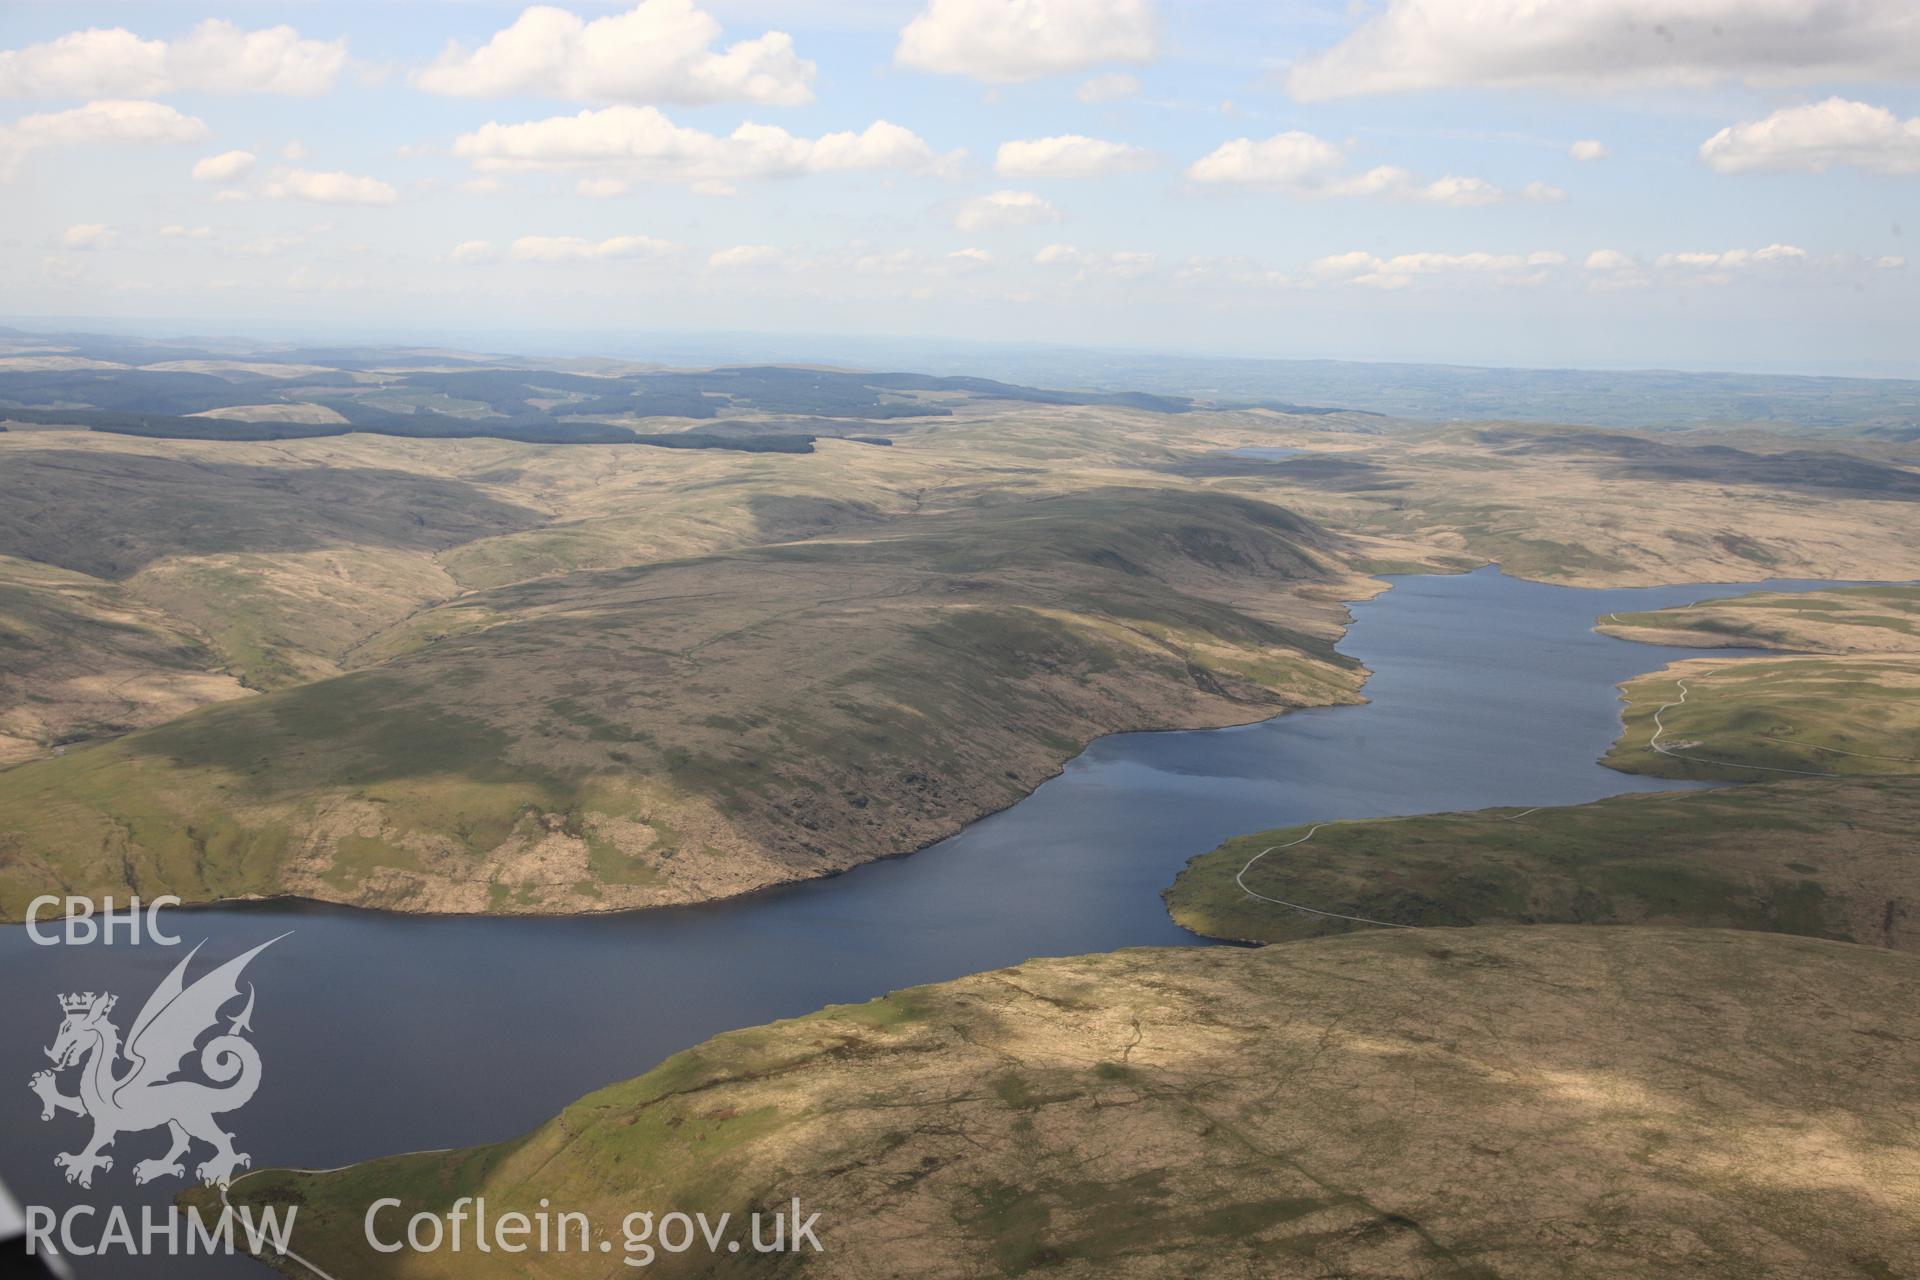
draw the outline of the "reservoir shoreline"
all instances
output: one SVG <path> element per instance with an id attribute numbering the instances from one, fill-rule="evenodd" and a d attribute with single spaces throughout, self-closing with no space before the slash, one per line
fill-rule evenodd
<path id="1" fill-rule="evenodd" d="M 1762 589 L 1812 589 L 1825 583 L 1723 584 L 1624 589 L 1558 588 L 1486 570 L 1402 577 L 1353 606 L 1341 650 L 1368 669 L 1364 703 L 1303 709 L 1223 728 L 1119 733 L 1097 739 L 1027 797 L 922 850 L 731 899 L 640 911 L 560 916 L 410 915 L 275 899 L 170 912 L 188 946 L 206 939 L 195 973 L 290 928 L 294 931 L 248 970 L 259 991 L 254 1024 L 265 1071 L 259 1095 L 231 1121 L 256 1166 L 332 1168 L 398 1151 L 467 1146 L 520 1134 L 595 1088 L 632 1076 L 715 1034 L 1049 955 L 1211 943 L 1171 922 L 1160 895 L 1188 859 L 1239 833 L 1300 823 L 1486 807 L 1574 803 L 1616 794 L 1695 786 L 1614 772 L 1597 762 L 1621 727 L 1617 683 L 1675 659 L 1718 651 L 1645 645 L 1595 633 L 1598 616 Z M 58 1022 L 58 992 L 112 991 L 137 1008 L 185 949 L 34 947 L 21 928 L 0 931 L 0 961 L 10 976 L 0 1007 L 15 1032 L 0 1042 L 0 1093 L 15 1078 L 13 1102 L 0 1107 L 0 1176 L 29 1204 L 165 1203 L 173 1187 L 136 1188 L 116 1171 L 88 1194 L 64 1183 L 50 1162 L 69 1126 L 42 1124 L 26 1084 Z M 138 1275 L 261 1275 L 251 1261 L 175 1272 L 155 1258 Z M 127 1164 L 146 1154 L 130 1134 Z"/>

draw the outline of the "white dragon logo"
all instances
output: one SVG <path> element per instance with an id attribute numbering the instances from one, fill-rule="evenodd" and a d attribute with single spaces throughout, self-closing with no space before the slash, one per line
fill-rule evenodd
<path id="1" fill-rule="evenodd" d="M 251 1166 L 251 1157 L 234 1149 L 232 1137 L 213 1118 L 240 1108 L 253 1098 L 262 1076 L 259 1053 L 242 1034 L 249 1031 L 255 996 L 249 983 L 246 1006 L 224 1033 L 216 1035 L 198 1050 L 200 1070 L 214 1085 L 176 1077 L 206 1031 L 217 1029 L 222 1008 L 240 995 L 238 980 L 249 961 L 281 938 L 275 937 L 185 986 L 184 973 L 200 948 L 196 946 L 152 993 L 134 1022 L 123 1049 L 117 1027 L 108 1019 L 118 997 L 90 992 L 59 997 L 64 1018 L 53 1046 L 45 1051 L 55 1066 L 32 1076 L 29 1087 L 41 1098 L 43 1122 L 63 1111 L 93 1119 L 93 1138 L 80 1152 L 59 1154 L 53 1159 L 69 1181 L 90 1188 L 95 1170 L 111 1171 L 114 1161 L 102 1152 L 121 1134 L 168 1127 L 172 1145 L 165 1155 L 135 1164 L 135 1184 L 186 1175 L 182 1160 L 196 1140 L 212 1146 L 215 1153 L 195 1170 L 205 1184 L 227 1186 L 237 1169 Z M 57 1073 L 80 1066 L 79 1094 L 70 1097 L 58 1091 Z M 122 1058 L 130 1065 L 123 1074 L 114 1072 Z"/>

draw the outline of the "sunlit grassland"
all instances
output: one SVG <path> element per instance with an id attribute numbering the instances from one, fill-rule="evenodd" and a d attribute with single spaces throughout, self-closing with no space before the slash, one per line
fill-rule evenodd
<path id="1" fill-rule="evenodd" d="M 1624 731 L 1603 762 L 1625 771 L 1667 777 L 1754 781 L 1794 773 L 1863 776 L 1910 774 L 1920 770 L 1920 655 L 1819 656 L 1682 663 L 1624 684 Z M 1658 745 L 1667 751 L 1655 750 L 1655 714 L 1660 718 Z"/>
<path id="2" fill-rule="evenodd" d="M 1262 949 L 1149 949 L 1029 963 L 714 1038 L 635 1078 L 586 1096 L 526 1134 L 491 1146 L 390 1157 L 323 1174 L 262 1170 L 235 1183 L 235 1204 L 300 1206 L 293 1247 L 336 1275 L 477 1279 L 523 1275 L 598 1277 L 622 1266 L 623 1222 L 635 1209 L 744 1217 L 802 1202 L 827 1252 L 775 1260 L 721 1249 L 658 1254 L 650 1269 L 677 1276 L 785 1274 L 1066 1276 L 1264 1274 L 1567 1276 L 1569 1223 L 1606 1236 L 1606 1273 L 1663 1275 L 1677 1259 L 1708 1280 L 1745 1280 L 1790 1260 L 1845 1256 L 1863 1274 L 1898 1274 L 1919 1260 L 1900 1192 L 1920 1171 L 1904 1122 L 1916 1104 L 1916 957 L 1810 939 L 1719 930 L 1549 927 L 1336 937 Z M 375 1254 L 362 1229 L 368 1204 L 396 1196 L 383 1227 L 484 1197 L 490 1215 L 563 1209 L 587 1215 L 595 1230 L 584 1251 Z"/>

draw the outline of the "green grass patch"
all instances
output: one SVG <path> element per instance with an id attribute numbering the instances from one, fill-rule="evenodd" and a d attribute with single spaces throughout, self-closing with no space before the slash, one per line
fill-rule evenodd
<path id="1" fill-rule="evenodd" d="M 1772 769 L 1844 776 L 1897 776 L 1920 772 L 1920 657 L 1859 656 L 1736 660 L 1681 675 L 1669 670 L 1627 682 L 1623 733 L 1603 762 L 1623 771 L 1667 777 L 1746 781 L 1766 778 Z M 1659 752 L 1653 745 L 1656 711 L 1660 715 Z M 1679 681 L 1687 681 L 1683 704 Z"/>

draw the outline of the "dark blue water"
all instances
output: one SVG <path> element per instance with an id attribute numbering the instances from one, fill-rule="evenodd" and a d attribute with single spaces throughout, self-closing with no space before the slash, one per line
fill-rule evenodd
<path id="1" fill-rule="evenodd" d="M 919 854 L 732 903 L 611 917 L 552 920 L 410 918 L 331 908 L 242 907 L 172 913 L 173 927 L 213 962 L 292 929 L 248 971 L 259 992 L 254 1024 L 266 1071 L 256 1099 L 226 1121 L 258 1165 L 332 1167 L 380 1154 L 498 1140 L 529 1128 L 595 1087 L 633 1075 L 717 1032 L 1042 956 L 1197 942 L 1166 917 L 1159 895 L 1186 860 L 1233 835 L 1280 824 L 1491 806 L 1563 804 L 1677 784 L 1617 774 L 1594 763 L 1619 731 L 1618 681 L 1703 651 L 1631 645 L 1592 633 L 1596 616 L 1754 590 L 1754 585 L 1591 591 L 1530 584 L 1486 570 L 1456 577 L 1409 577 L 1362 605 L 1342 649 L 1372 669 L 1368 705 L 1310 710 L 1231 730 L 1116 735 L 1099 741 L 1026 800 Z M 83 1123 L 68 1115 L 43 1125 L 27 1083 L 60 1021 L 57 992 L 112 989 L 123 997 L 122 1026 L 180 955 L 166 948 L 37 947 L 15 927 L 0 932 L 0 1177 L 29 1205 L 158 1201 L 131 1188 L 131 1164 L 162 1149 L 164 1134 L 123 1137 L 115 1169 L 84 1194 L 60 1181 L 51 1157 L 82 1142 Z M 220 1267 L 204 1261 L 82 1267 L 82 1275 L 261 1275 L 250 1262 Z M 1770 583 L 1775 589 L 1811 589 L 1824 583 Z"/>

